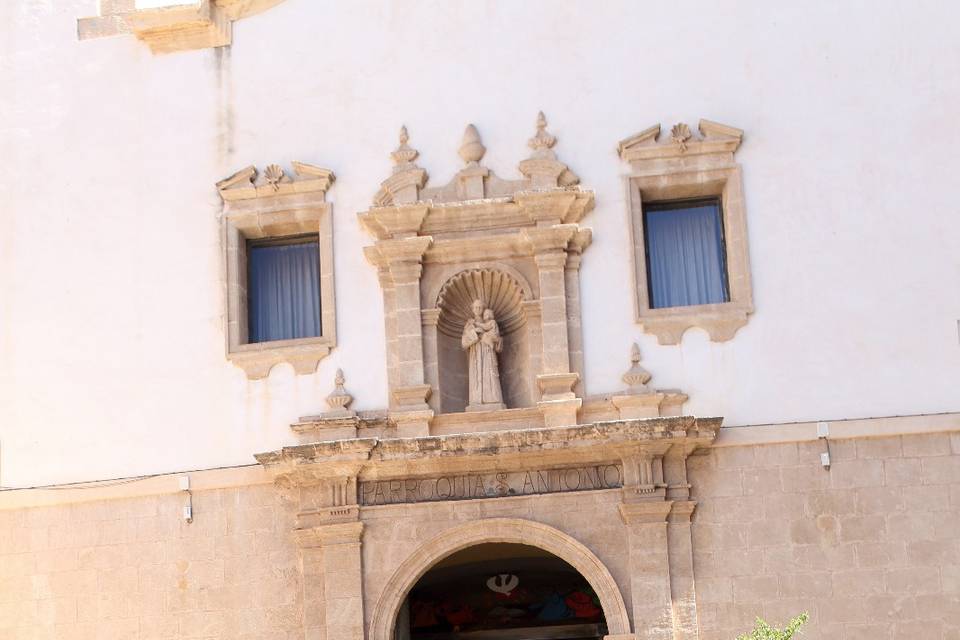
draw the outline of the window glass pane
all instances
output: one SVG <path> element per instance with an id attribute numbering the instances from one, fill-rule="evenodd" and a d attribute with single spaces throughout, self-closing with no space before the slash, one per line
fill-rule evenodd
<path id="1" fill-rule="evenodd" d="M 659 308 L 729 302 L 720 204 L 719 200 L 677 203 L 657 203 L 644 207 L 644 220 L 648 281 L 651 308 Z"/>
<path id="2" fill-rule="evenodd" d="M 280 245 L 252 245 L 248 247 L 248 283 L 249 343 L 278 340 L 320 336 L 319 265 L 319 251 L 317 241 Z"/>

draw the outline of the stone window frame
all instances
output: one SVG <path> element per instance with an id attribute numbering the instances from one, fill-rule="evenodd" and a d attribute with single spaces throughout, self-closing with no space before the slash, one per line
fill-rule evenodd
<path id="1" fill-rule="evenodd" d="M 632 172 L 625 176 L 632 248 L 633 276 L 636 320 L 646 332 L 656 336 L 661 345 L 679 344 L 687 328 L 696 327 L 704 329 L 715 343 L 731 340 L 754 310 L 741 167 L 732 158 L 742 139 L 742 130 L 701 119 L 698 125 L 702 138 L 694 138 L 686 124 L 675 125 L 671 130 L 669 140 L 659 142 L 660 126 L 656 125 L 619 143 L 620 157 L 631 163 Z M 651 308 L 649 296 L 643 210 L 644 203 L 663 202 L 699 198 L 720 198 L 729 298 L 728 302 L 677 307 Z"/>
<path id="2" fill-rule="evenodd" d="M 228 46 L 232 44 L 232 26 L 233 22 L 264 11 L 280 4 L 284 0 L 196 0 L 192 2 L 173 1 L 161 6 L 146 8 L 138 8 L 135 0 L 99 0 L 99 15 L 77 19 L 78 40 L 83 40 L 131 34 L 148 45 L 152 53 L 159 54 Z"/>
<path id="3" fill-rule="evenodd" d="M 289 177 L 278 165 L 269 165 L 261 177 L 255 166 L 248 167 L 216 184 L 223 201 L 223 224 L 225 264 L 226 336 L 226 357 L 244 370 L 250 379 L 265 378 L 275 364 L 290 363 L 297 374 L 315 373 L 318 364 L 336 345 L 336 326 L 332 218 L 332 207 L 325 199 L 325 193 L 335 178 L 332 171 L 293 161 L 294 175 Z M 321 336 L 254 343 L 248 342 L 247 275 L 247 240 L 279 239 L 307 235 L 318 235 Z"/>

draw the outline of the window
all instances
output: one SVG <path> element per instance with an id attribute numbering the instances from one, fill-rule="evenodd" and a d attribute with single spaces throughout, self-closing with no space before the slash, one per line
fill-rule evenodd
<path id="1" fill-rule="evenodd" d="M 294 161 L 294 174 L 290 177 L 278 165 L 271 165 L 261 174 L 251 166 L 216 184 L 223 200 L 224 242 L 226 269 L 226 310 L 227 358 L 255 379 L 265 377 L 274 365 L 284 362 L 291 364 L 298 374 L 314 373 L 318 363 L 335 345 L 335 318 L 331 207 L 325 200 L 325 193 L 334 178 L 330 171 Z"/>
<path id="2" fill-rule="evenodd" d="M 720 200 L 716 198 L 703 200 L 650 203 L 643 206 L 643 216 L 647 269 L 647 285 L 651 308 L 664 308 L 729 302 Z"/>
<path id="3" fill-rule="evenodd" d="M 631 164 L 632 171 L 626 177 L 629 199 L 637 320 L 646 332 L 656 335 L 660 344 L 678 344 L 689 327 L 703 328 L 713 341 L 731 340 L 753 311 L 741 169 L 733 157 L 741 141 L 743 131 L 701 119 L 699 129 L 702 137 L 696 138 L 684 123 L 672 127 L 668 140 L 659 141 L 659 124 L 619 143 L 620 156 Z"/>
<path id="4" fill-rule="evenodd" d="M 247 255 L 248 277 L 248 342 L 254 343 L 303 338 L 317 337 L 321 335 L 319 281 L 319 245 L 317 236 L 303 237 L 268 241 L 248 241 Z"/>

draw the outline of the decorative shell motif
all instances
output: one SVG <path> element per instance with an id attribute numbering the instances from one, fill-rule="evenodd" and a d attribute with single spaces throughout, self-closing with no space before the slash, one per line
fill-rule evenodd
<path id="1" fill-rule="evenodd" d="M 466 320 L 472 316 L 471 306 L 474 300 L 480 299 L 487 308 L 492 309 L 502 334 L 507 334 L 523 325 L 525 318 L 522 307 L 524 296 L 522 286 L 510 275 L 497 269 L 471 269 L 460 272 L 448 280 L 443 286 L 438 296 L 437 306 L 441 311 L 438 321 L 438 329 L 445 335 L 459 339 L 462 333 Z"/>
<path id="2" fill-rule="evenodd" d="M 279 165 L 271 164 L 266 167 L 264 174 L 264 177 L 267 183 L 276 191 L 278 191 L 280 187 L 280 183 L 284 176 L 284 171 Z"/>
<path id="3" fill-rule="evenodd" d="M 692 136 L 692 134 L 688 126 L 684 123 L 677 123 L 671 129 L 671 140 L 679 146 L 681 152 L 685 152 L 687 148 L 686 143 Z"/>

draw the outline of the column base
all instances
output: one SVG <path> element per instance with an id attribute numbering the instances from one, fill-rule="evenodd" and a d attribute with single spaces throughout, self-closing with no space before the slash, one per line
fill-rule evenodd
<path id="1" fill-rule="evenodd" d="M 582 399 L 573 397 L 569 399 L 540 401 L 537 405 L 543 416 L 545 427 L 551 427 L 572 426 L 578 424 L 577 414 L 582 404 Z"/>
<path id="2" fill-rule="evenodd" d="M 430 422 L 434 416 L 434 412 L 429 409 L 424 410 L 402 410 L 389 412 L 388 419 L 396 425 L 396 437 L 401 438 L 429 437 L 430 433 Z"/>
<path id="3" fill-rule="evenodd" d="M 658 392 L 624 395 L 616 395 L 611 397 L 611 402 L 617 409 L 620 415 L 620 419 L 637 419 L 661 417 L 660 407 L 665 395 Z"/>
<path id="4" fill-rule="evenodd" d="M 481 403 L 471 404 L 466 407 L 465 411 L 469 412 L 486 411 L 497 411 L 506 409 L 506 405 L 501 402 L 499 403 Z"/>

